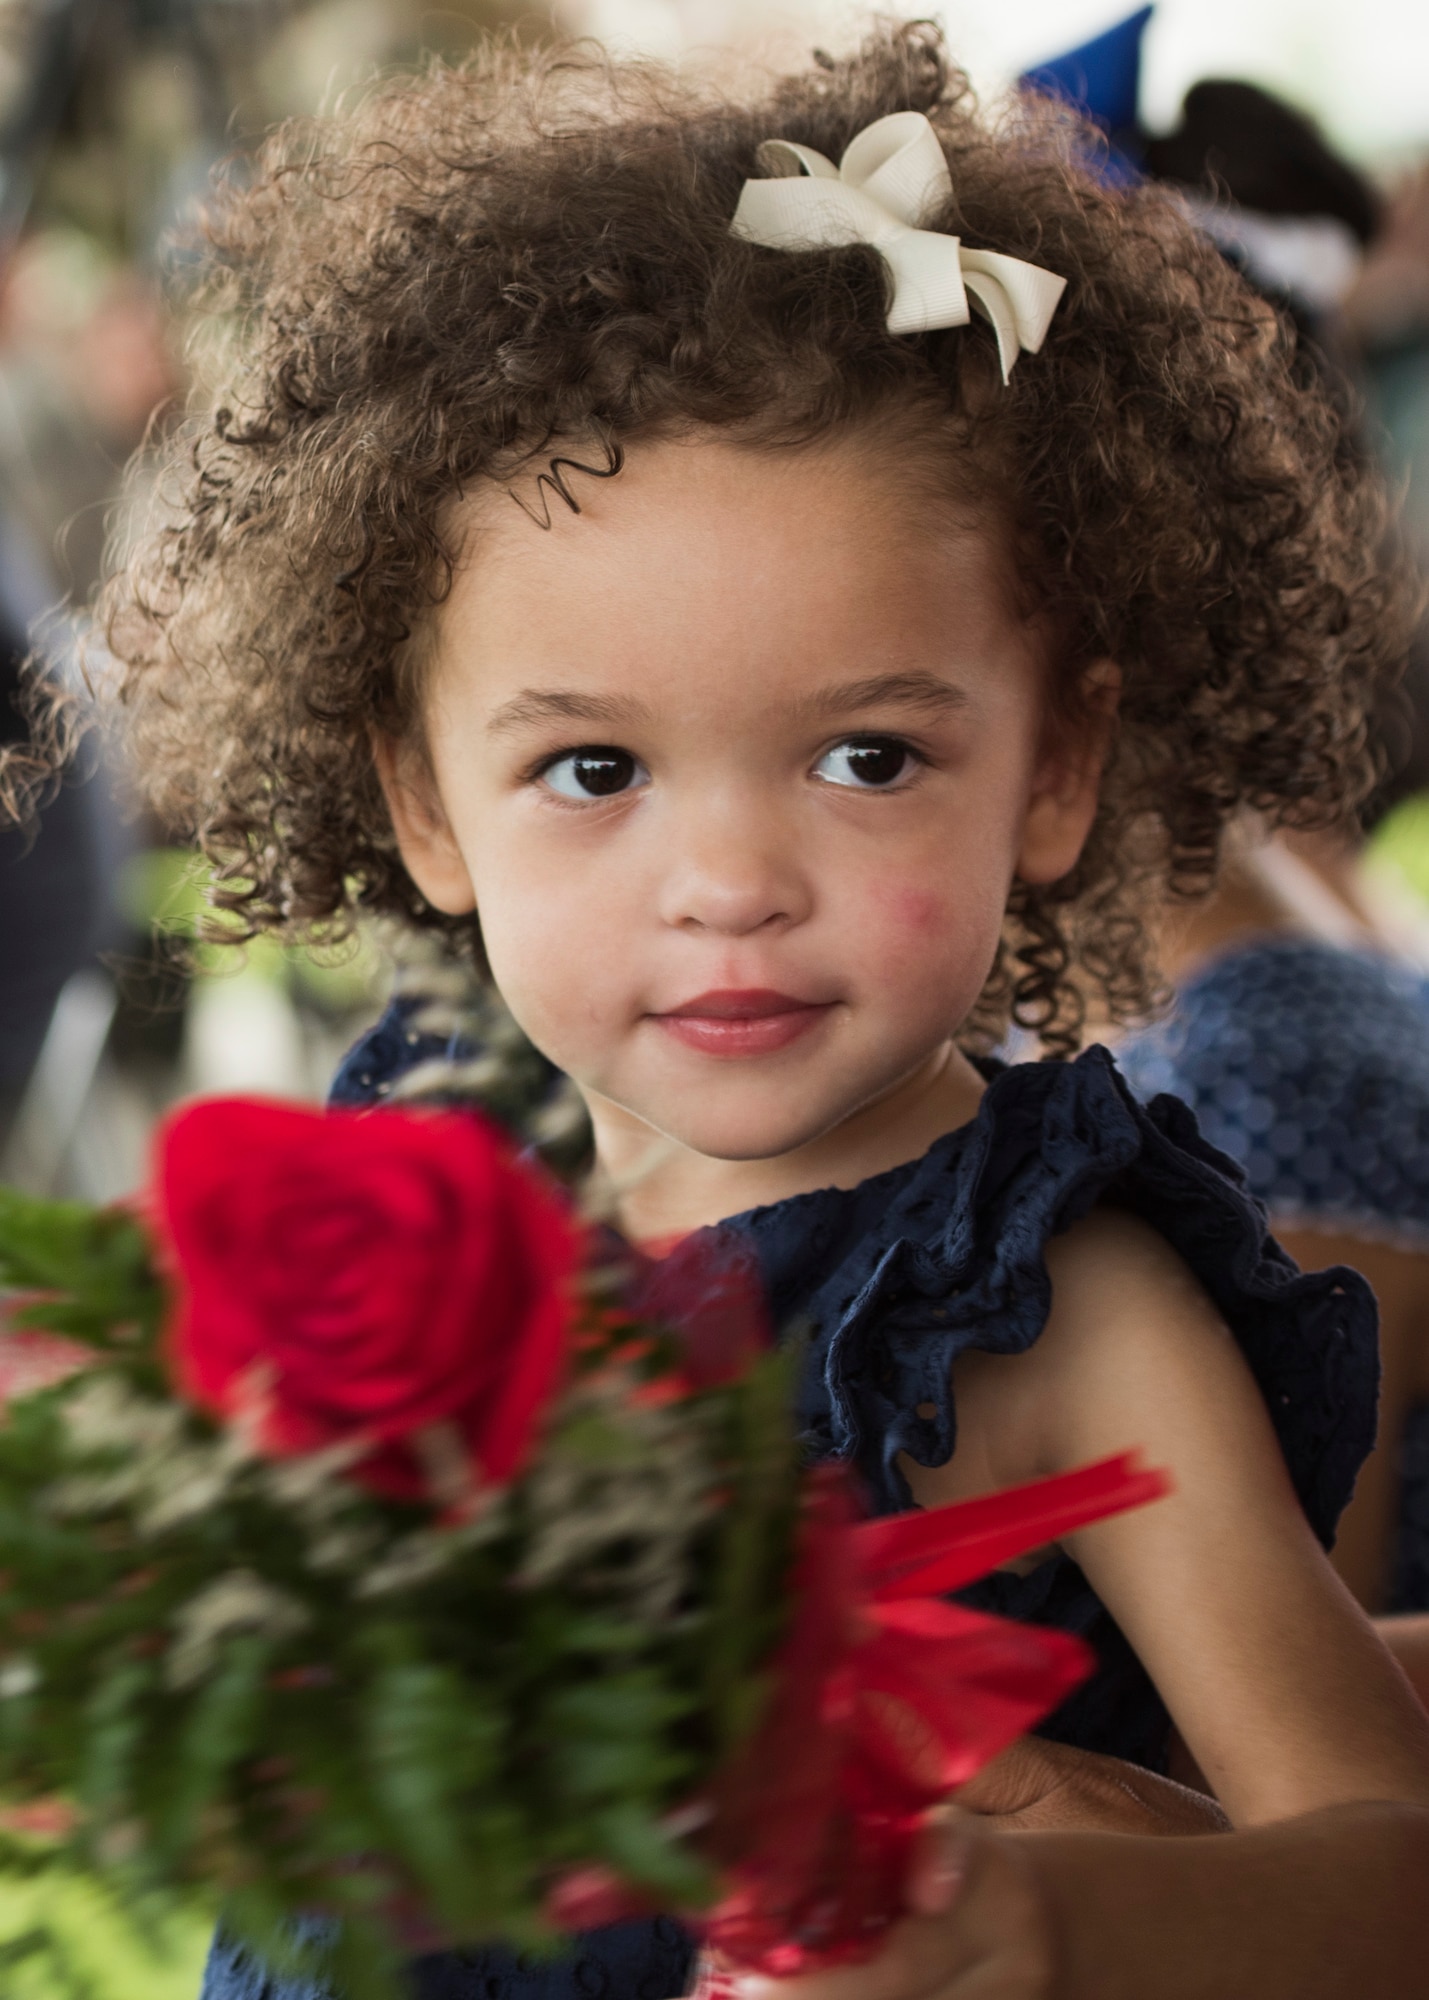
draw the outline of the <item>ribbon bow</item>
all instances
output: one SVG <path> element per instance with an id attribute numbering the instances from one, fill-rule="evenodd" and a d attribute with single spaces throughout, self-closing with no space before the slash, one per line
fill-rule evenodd
<path id="1" fill-rule="evenodd" d="M 836 166 L 819 152 L 784 139 L 763 142 L 757 156 L 773 177 L 745 182 L 731 225 L 731 233 L 744 240 L 777 249 L 822 249 L 863 242 L 877 249 L 893 274 L 894 290 L 886 326 L 895 335 L 968 324 L 970 295 L 995 329 L 1004 383 L 1021 351 L 1038 352 L 1067 280 L 1023 260 L 992 251 L 963 248 L 958 237 L 920 226 L 953 198 L 953 186 L 945 155 L 933 127 L 922 113 L 910 111 L 884 116 L 855 137 Z"/>
<path id="2" fill-rule="evenodd" d="M 718 1791 L 714 1838 L 729 1860 L 728 1894 L 702 1926 L 709 1942 L 734 1963 L 780 1978 L 868 1956 L 899 1911 L 909 1849 L 932 1805 L 974 1774 L 1085 1679 L 1096 1663 L 1088 1646 L 1068 1632 L 1009 1622 L 948 1601 L 943 1597 L 1006 1561 L 1105 1517 L 1167 1493 L 1169 1479 L 1127 1454 L 976 1500 L 859 1524 L 847 1486 L 826 1471 L 815 1475 L 795 1582 L 798 1611 L 774 1667 L 774 1688 L 762 1726 Z"/>

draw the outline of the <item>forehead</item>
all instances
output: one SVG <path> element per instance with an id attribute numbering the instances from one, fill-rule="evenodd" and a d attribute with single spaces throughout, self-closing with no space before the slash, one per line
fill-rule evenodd
<path id="1" fill-rule="evenodd" d="M 550 528 L 543 531 L 508 493 L 492 489 L 466 505 L 454 588 L 438 615 L 433 670 L 438 682 L 458 680 L 496 705 L 521 684 L 596 685 L 659 690 L 663 683 L 760 686 L 771 692 L 848 672 L 967 666 L 1029 648 L 1032 635 L 1015 607 L 1006 546 L 997 521 L 978 522 L 862 449 L 836 444 L 775 453 L 704 439 L 636 446 L 614 479 L 565 474 L 580 514 L 553 499 Z M 535 473 L 517 491 L 534 502 Z"/>

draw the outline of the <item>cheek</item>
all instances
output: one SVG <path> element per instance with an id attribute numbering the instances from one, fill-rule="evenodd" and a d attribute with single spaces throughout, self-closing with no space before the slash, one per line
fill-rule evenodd
<path id="1" fill-rule="evenodd" d="M 920 1006 L 928 990 L 957 999 L 960 1004 L 971 1005 L 990 968 L 1001 928 L 1005 900 L 992 874 L 960 875 L 941 856 L 938 867 L 913 876 L 883 875 L 861 885 L 857 909 L 849 912 L 851 935 L 862 941 L 854 947 L 868 977 Z"/>
<path id="2" fill-rule="evenodd" d="M 941 935 L 947 927 L 950 915 L 947 897 L 930 889 L 912 886 L 895 885 L 886 897 L 886 925 L 894 937 L 905 937 L 915 942 L 929 942 Z"/>
<path id="3" fill-rule="evenodd" d="M 901 974 L 911 967 L 944 965 L 980 955 L 1000 923 L 1001 909 L 995 900 L 970 885 L 928 886 L 896 884 L 886 886 L 871 910 L 871 929 L 891 970 Z"/>
<path id="4" fill-rule="evenodd" d="M 576 1068 L 594 1038 L 598 1041 L 614 995 L 624 991 L 624 926 L 609 897 L 594 893 L 579 870 L 543 854 L 538 843 L 514 843 L 508 850 L 493 842 L 478 851 L 482 859 L 473 872 L 484 943 L 495 983 L 522 1028 L 562 1067 Z"/>
<path id="5" fill-rule="evenodd" d="M 1000 926 L 1006 891 L 996 870 L 959 868 L 944 851 L 939 851 L 923 865 L 877 871 L 859 883 L 860 927 L 866 936 L 877 939 L 879 948 L 903 954 L 954 951 L 982 932 Z"/>

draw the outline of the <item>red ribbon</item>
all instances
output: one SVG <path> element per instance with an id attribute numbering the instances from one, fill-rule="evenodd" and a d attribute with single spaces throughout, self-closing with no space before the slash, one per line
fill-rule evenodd
<path id="1" fill-rule="evenodd" d="M 859 1523 L 847 1480 L 826 1470 L 813 1476 L 794 1586 L 799 1609 L 775 1663 L 775 1686 L 761 1727 L 718 1789 L 712 1848 L 727 1867 L 730 1892 L 700 1928 L 726 1961 L 779 1977 L 866 1956 L 901 1909 L 909 1850 L 929 1810 L 1065 1698 L 1096 1666 L 1090 1648 L 1069 1633 L 995 1619 L 941 1597 L 1008 1561 L 1099 1519 L 1164 1495 L 1170 1482 L 1128 1454 L 975 1501 Z"/>
<path id="2" fill-rule="evenodd" d="M 760 1728 L 713 1788 L 714 1817 L 701 1845 L 724 1868 L 728 1891 L 714 1910 L 692 1920 L 712 1948 L 737 1968 L 787 1976 L 868 1956 L 902 1908 L 909 1851 L 930 1810 L 1058 1704 L 1096 1667 L 1092 1651 L 1073 1634 L 996 1618 L 949 1602 L 942 1596 L 1085 1525 L 1165 1495 L 1171 1481 L 1129 1453 L 986 1497 L 892 1517 L 859 1522 L 851 1482 L 843 1471 L 825 1466 L 811 1474 L 792 1586 L 798 1608 L 772 1666 L 772 1690 Z M 552 1919 L 574 1930 L 648 1910 L 605 1869 L 573 1870 L 550 1899 Z"/>

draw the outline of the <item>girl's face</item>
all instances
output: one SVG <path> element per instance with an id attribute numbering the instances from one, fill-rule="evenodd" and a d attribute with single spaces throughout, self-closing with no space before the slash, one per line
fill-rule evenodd
<path id="1" fill-rule="evenodd" d="M 657 1132 L 712 1160 L 768 1160 L 818 1141 L 940 1062 L 989 974 L 1013 876 L 1048 882 L 1073 866 L 1095 809 L 1097 756 L 1050 741 L 1043 725 L 1044 645 L 1011 604 L 1002 549 L 930 501 L 916 501 L 854 445 L 771 455 L 713 440 L 638 447 L 609 484 L 574 474 L 580 516 L 557 505 L 547 534 L 503 495 L 473 509 L 468 559 L 437 619 L 424 712 L 429 761 L 380 745 L 380 759 L 405 862 L 429 902 L 448 913 L 477 909 L 493 975 L 516 1020 L 588 1098 L 598 1132 Z"/>

